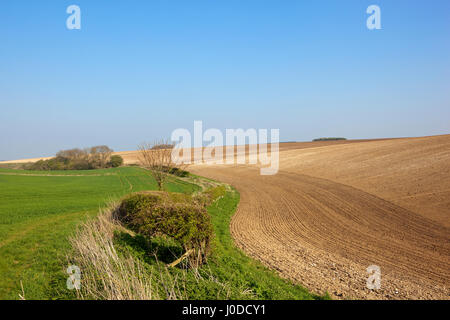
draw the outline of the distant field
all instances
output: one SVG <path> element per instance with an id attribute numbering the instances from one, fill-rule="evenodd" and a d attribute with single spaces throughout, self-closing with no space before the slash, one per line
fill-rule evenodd
<path id="1" fill-rule="evenodd" d="M 18 299 L 22 282 L 27 299 L 51 299 L 60 295 L 60 281 L 56 284 L 57 279 L 64 281 L 65 276 L 63 268 L 69 246 L 67 239 L 81 221 L 97 213 L 100 206 L 104 205 L 109 199 L 116 199 L 130 192 L 156 189 L 156 183 L 146 171 L 137 167 L 125 167 L 121 168 L 83 171 L 66 171 L 36 172 L 0 168 L 0 299 Z M 196 185 L 173 179 L 166 185 L 169 191 L 190 193 L 200 188 Z"/>

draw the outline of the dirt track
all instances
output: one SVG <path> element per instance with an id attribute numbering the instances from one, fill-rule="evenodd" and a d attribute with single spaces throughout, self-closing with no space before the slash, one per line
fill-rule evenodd
<path id="1" fill-rule="evenodd" d="M 298 282 L 317 293 L 329 292 L 334 298 L 350 298 L 401 299 L 408 298 L 431 299 L 450 299 L 450 136 L 351 143 L 327 144 L 320 148 L 317 143 L 282 146 L 280 154 L 280 172 L 273 176 L 260 176 L 258 168 L 250 166 L 222 166 L 200 165 L 190 168 L 193 172 L 229 183 L 236 187 L 241 194 L 241 202 L 231 224 L 231 231 L 237 245 L 249 254 L 286 277 Z M 381 266 L 382 278 L 381 289 L 375 291 L 366 289 L 366 268 L 370 265 Z"/>

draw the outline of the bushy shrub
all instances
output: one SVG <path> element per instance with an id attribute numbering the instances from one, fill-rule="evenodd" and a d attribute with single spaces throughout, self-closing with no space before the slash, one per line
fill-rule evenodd
<path id="1" fill-rule="evenodd" d="M 39 160 L 39 161 L 32 163 L 30 163 L 24 164 L 23 168 L 26 170 L 45 170 L 45 165 L 44 167 L 45 162 L 43 160 Z"/>
<path id="2" fill-rule="evenodd" d="M 41 160 L 34 163 L 25 165 L 23 169 L 30 170 L 85 170 L 101 168 L 105 168 L 112 165 L 110 160 L 112 159 L 111 154 L 113 150 L 106 146 L 96 146 L 82 150 L 77 148 L 76 149 L 64 150 L 57 152 L 56 157 L 46 160 Z M 115 165 L 121 160 L 123 164 L 123 159 L 119 156 L 121 159 L 115 159 Z"/>
<path id="3" fill-rule="evenodd" d="M 114 167 L 118 167 L 122 165 L 124 161 L 122 157 L 119 155 L 113 155 L 110 157 L 109 166 Z"/>
<path id="4" fill-rule="evenodd" d="M 58 157 L 53 158 L 46 160 L 40 160 L 34 163 L 28 164 L 24 167 L 24 169 L 29 170 L 67 170 L 69 166 L 70 162 L 69 163 L 68 159 L 64 158 L 58 156 Z"/>
<path id="5" fill-rule="evenodd" d="M 179 177 L 185 177 L 189 176 L 189 172 L 176 167 L 171 167 L 173 168 L 168 168 L 167 171 L 169 173 Z"/>
<path id="6" fill-rule="evenodd" d="M 193 253 L 190 258 L 196 265 L 201 264 L 205 261 L 210 251 L 210 244 L 213 233 L 210 217 L 205 207 L 199 204 L 188 195 L 180 194 L 173 194 L 161 192 L 152 192 L 150 193 L 141 193 L 133 194 L 123 199 L 118 210 L 118 218 L 128 227 L 132 230 L 150 239 L 156 236 L 165 236 L 173 239 L 178 243 L 183 246 L 186 251 L 193 249 Z"/>

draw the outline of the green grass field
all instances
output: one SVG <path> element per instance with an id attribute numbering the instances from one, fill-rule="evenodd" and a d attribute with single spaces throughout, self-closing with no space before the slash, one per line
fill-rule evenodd
<path id="1" fill-rule="evenodd" d="M 127 193 L 145 190 L 156 190 L 156 183 L 146 170 L 135 167 L 122 167 L 122 168 L 81 171 L 53 171 L 49 172 L 0 169 L 0 299 L 18 299 L 21 292 L 21 281 L 27 299 L 50 299 L 58 297 L 58 280 L 65 276 L 63 269 L 69 247 L 68 238 L 80 222 L 98 212 L 99 207 L 103 206 L 110 200 L 119 198 Z M 189 193 L 199 189 L 198 186 L 172 178 L 167 185 L 168 191 Z"/>
<path id="2" fill-rule="evenodd" d="M 144 190 L 156 190 L 157 184 L 147 171 L 137 167 L 122 167 L 122 168 L 81 171 L 28 171 L 0 168 L 0 299 L 18 299 L 23 289 L 26 299 L 67 299 L 76 298 L 73 293 L 65 288 L 65 281 L 67 277 L 65 270 L 71 250 L 68 239 L 74 232 L 79 224 L 86 219 L 94 217 L 102 207 L 112 200 L 117 199 L 129 193 Z M 184 273 L 176 267 L 171 272 L 175 273 L 179 272 L 186 277 L 186 288 L 185 297 L 189 299 L 319 299 L 323 298 L 312 295 L 305 289 L 281 278 L 277 275 L 246 255 L 234 246 L 229 229 L 230 220 L 239 202 L 239 193 L 231 188 L 225 195 L 208 208 L 214 228 L 213 253 L 208 263 L 199 270 L 207 278 L 212 275 L 214 280 L 199 281 L 192 273 Z M 127 247 L 137 257 L 147 263 L 150 270 L 155 267 L 155 262 L 141 238 L 133 239 L 126 235 L 117 239 L 118 249 Z M 201 189 L 198 185 L 172 177 L 166 186 L 167 191 L 188 193 L 192 193 Z M 192 179 L 198 183 L 199 177 L 191 175 Z M 226 291 L 219 283 L 226 284 Z"/>

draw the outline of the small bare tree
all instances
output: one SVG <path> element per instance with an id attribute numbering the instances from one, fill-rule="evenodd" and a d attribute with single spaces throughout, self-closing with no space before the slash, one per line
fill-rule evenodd
<path id="1" fill-rule="evenodd" d="M 89 151 L 90 160 L 93 165 L 98 168 L 105 168 L 113 151 L 113 150 L 108 147 L 109 146 L 102 145 L 100 146 L 95 146 L 90 148 Z"/>
<path id="2" fill-rule="evenodd" d="M 63 150 L 59 151 L 56 155 L 56 157 L 64 158 L 68 159 L 72 161 L 86 160 L 88 156 L 86 152 L 87 151 L 82 150 L 78 148 L 73 148 L 75 149 Z"/>
<path id="3" fill-rule="evenodd" d="M 173 145 L 169 144 L 167 140 L 161 140 L 153 143 L 144 143 L 139 146 L 138 160 L 142 166 L 149 170 L 156 181 L 158 185 L 159 190 L 163 190 L 164 185 L 167 181 L 168 175 L 176 166 L 172 159 L 172 153 Z"/>

